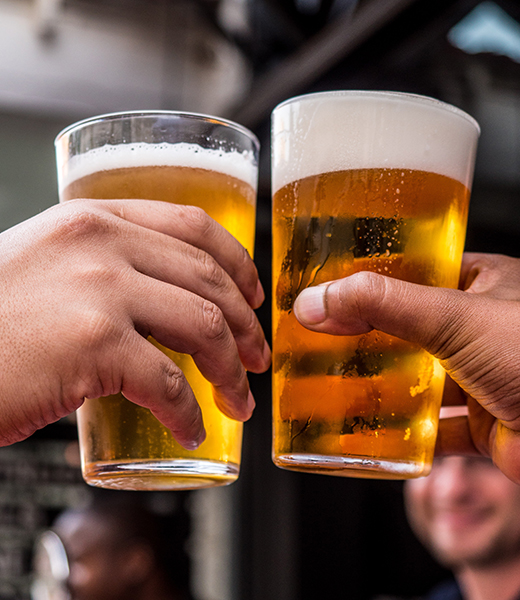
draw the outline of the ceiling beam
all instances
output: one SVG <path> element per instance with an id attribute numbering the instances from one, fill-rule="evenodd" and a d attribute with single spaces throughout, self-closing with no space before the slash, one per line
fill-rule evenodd
<path id="1" fill-rule="evenodd" d="M 297 93 L 312 83 L 375 33 L 417 0 L 370 0 L 361 4 L 354 14 L 348 13 L 339 17 L 325 27 L 294 53 L 262 75 L 257 78 L 247 96 L 235 110 L 231 111 L 231 118 L 253 129 L 267 117 L 276 104 Z"/>

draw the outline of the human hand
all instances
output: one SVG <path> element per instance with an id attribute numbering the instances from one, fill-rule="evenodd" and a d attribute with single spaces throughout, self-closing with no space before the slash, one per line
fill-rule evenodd
<path id="1" fill-rule="evenodd" d="M 444 403 L 450 405 L 468 403 L 468 416 L 441 419 L 436 450 L 436 455 L 459 454 L 480 454 L 491 456 L 496 465 L 513 481 L 520 483 L 520 259 L 497 255 L 465 254 L 463 263 L 459 290 L 422 286 L 368 272 L 358 273 L 346 278 L 304 290 L 295 301 L 294 312 L 300 323 L 311 330 L 338 335 L 357 335 L 376 329 L 419 345 L 439 359 L 451 379 L 446 382 Z"/>
<path id="2" fill-rule="evenodd" d="M 216 404 L 227 415 L 241 421 L 249 419 L 254 406 L 245 371 L 262 372 L 269 367 L 270 352 L 253 310 L 265 299 L 254 263 L 244 249 L 230 234 L 198 208 L 142 200 L 75 200 L 56 206 L 0 234 L 1 320 L 0 377 L 0 445 L 7 445 L 26 438 L 36 430 L 76 410 L 86 398 L 96 398 L 122 392 L 126 398 L 151 410 L 185 448 L 195 449 L 205 437 L 200 409 L 190 388 L 180 369 L 146 338 L 150 335 L 167 348 L 191 355 L 203 375 L 213 384 Z"/>

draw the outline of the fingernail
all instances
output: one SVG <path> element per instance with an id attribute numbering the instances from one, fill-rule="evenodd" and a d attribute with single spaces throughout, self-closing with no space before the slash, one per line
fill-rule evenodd
<path id="1" fill-rule="evenodd" d="M 327 315 L 326 310 L 326 296 L 327 286 L 313 286 L 302 291 L 296 299 L 293 307 L 295 315 L 299 321 L 303 324 L 315 325 L 324 321 Z"/>
<path id="2" fill-rule="evenodd" d="M 187 450 L 196 450 L 199 446 L 200 445 L 198 441 L 199 440 L 189 440 L 191 441 L 187 441 L 182 444 L 181 445 Z"/>

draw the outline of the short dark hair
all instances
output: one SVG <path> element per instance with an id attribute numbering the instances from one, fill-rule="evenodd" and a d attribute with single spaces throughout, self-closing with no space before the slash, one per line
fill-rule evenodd
<path id="1" fill-rule="evenodd" d="M 190 532 L 190 519 L 186 507 L 186 496 L 173 493 L 146 493 L 102 490 L 96 488 L 90 495 L 90 500 L 85 506 L 74 511 L 90 515 L 109 524 L 114 535 L 115 543 L 125 545 L 140 541 L 150 548 L 154 556 L 156 564 L 173 590 L 189 598 L 190 568 L 190 560 L 187 550 L 187 545 Z"/>

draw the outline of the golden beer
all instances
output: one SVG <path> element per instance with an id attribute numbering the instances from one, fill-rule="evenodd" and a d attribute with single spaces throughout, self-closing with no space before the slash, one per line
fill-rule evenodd
<path id="1" fill-rule="evenodd" d="M 401 95 L 386 94 L 382 99 L 375 93 L 356 99 L 351 92 L 327 102 L 331 95 L 321 94 L 299 98 L 293 111 L 290 102 L 280 106 L 285 115 L 274 115 L 273 142 L 273 461 L 280 467 L 303 471 L 355 477 L 402 478 L 426 475 L 431 467 L 445 373 L 436 360 L 420 348 L 377 331 L 362 336 L 334 336 L 312 332 L 299 325 L 292 311 L 294 300 L 303 289 L 362 271 L 370 271 L 420 284 L 448 287 L 457 287 L 464 241 L 476 136 L 471 137 L 457 178 L 450 168 L 442 169 L 442 141 L 435 142 L 435 120 L 462 121 L 461 130 L 478 131 L 470 118 L 425 101 L 425 115 L 411 114 L 412 123 L 419 116 L 432 121 L 425 159 L 417 160 L 426 144 L 406 126 L 409 106 L 395 113 Z M 302 140 L 291 141 L 296 123 L 308 111 L 323 129 L 318 133 L 302 120 Z M 409 144 L 409 158 L 399 156 L 398 163 L 386 159 L 400 141 Z M 331 170 L 315 173 L 317 165 L 333 154 Z M 319 121 L 320 102 L 332 114 Z M 341 130 L 341 115 L 348 110 L 348 128 Z M 368 152 L 364 139 L 378 147 Z M 321 153 L 315 162 L 308 157 Z M 393 139 L 385 141 L 389 129 Z M 302 153 L 301 146 L 308 148 L 308 154 Z M 400 121 L 388 126 L 385 121 Z"/>
<path id="2" fill-rule="evenodd" d="M 78 427 L 82 457 L 83 476 L 88 483 L 103 487 L 126 489 L 191 489 L 232 483 L 239 475 L 243 424 L 224 416 L 215 405 L 211 386 L 200 373 L 190 356 L 174 352 L 161 346 L 150 338 L 151 342 L 161 348 L 182 370 L 194 392 L 202 411 L 207 437 L 198 449 L 190 452 L 178 444 L 167 429 L 146 409 L 127 401 L 121 394 L 99 399 L 87 399 L 78 412 Z M 60 202 L 76 198 L 107 199 L 147 199 L 201 207 L 236 237 L 253 254 L 255 232 L 256 164 L 249 154 L 227 153 L 183 143 L 163 144 L 125 144 L 95 149 L 68 162 L 67 172 L 60 181 Z"/>

